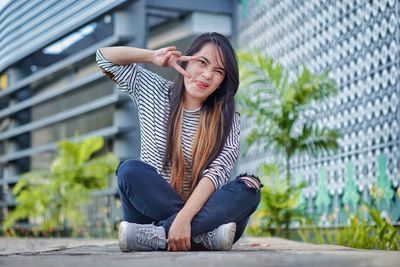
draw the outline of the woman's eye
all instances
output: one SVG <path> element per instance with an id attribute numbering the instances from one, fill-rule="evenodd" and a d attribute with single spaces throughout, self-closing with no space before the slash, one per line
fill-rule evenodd
<path id="1" fill-rule="evenodd" d="M 203 60 L 199 60 L 202 65 L 205 65 L 205 61 Z"/>

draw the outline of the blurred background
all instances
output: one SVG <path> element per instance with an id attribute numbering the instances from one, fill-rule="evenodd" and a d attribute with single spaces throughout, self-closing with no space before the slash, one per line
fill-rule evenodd
<path id="1" fill-rule="evenodd" d="M 380 209 L 395 226 L 400 216 L 399 184 L 400 180 L 400 84 L 399 80 L 400 58 L 399 54 L 400 34 L 400 1 L 396 0 L 323 0 L 283 0 L 206 0 L 200 1 L 162 0 L 0 0 L 0 224 L 17 206 L 12 190 L 23 173 L 49 167 L 56 155 L 58 141 L 63 139 L 80 140 L 90 136 L 103 137 L 105 141 L 99 155 L 111 152 L 120 160 L 139 158 L 140 146 L 137 112 L 133 102 L 100 72 L 95 61 L 95 50 L 100 47 L 122 45 L 154 49 L 175 44 L 179 50 L 184 50 L 193 38 L 201 33 L 213 31 L 226 35 L 238 50 L 266 53 L 290 73 L 295 73 L 304 65 L 312 72 L 329 71 L 329 77 L 335 81 L 338 93 L 329 100 L 315 106 L 314 123 L 340 130 L 339 149 L 334 152 L 318 152 L 315 157 L 306 154 L 293 157 L 290 162 L 293 184 L 306 183 L 301 192 L 301 201 L 304 206 L 304 215 L 309 214 L 320 227 L 338 226 L 346 223 L 345 205 L 358 206 L 362 201 L 369 202 L 374 184 L 380 184 L 383 191 Z M 91 192 L 89 204 L 81 211 L 94 236 L 106 226 L 113 226 L 122 218 L 114 176 L 110 175 L 107 187 Z M 246 154 L 241 154 L 231 177 L 244 172 L 257 173 L 261 164 L 275 162 L 275 155 L 259 146 L 252 146 Z M 242 144 L 255 124 L 242 117 Z M 174 79 L 175 71 L 146 66 L 169 79 Z M 20 220 L 20 224 L 29 228 L 30 220 Z M 344 198 L 346 188 L 351 191 Z M 295 222 L 291 227 L 299 227 Z"/>

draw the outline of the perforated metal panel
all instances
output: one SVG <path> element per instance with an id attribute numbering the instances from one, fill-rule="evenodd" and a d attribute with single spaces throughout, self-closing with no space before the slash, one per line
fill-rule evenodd
<path id="1" fill-rule="evenodd" d="M 243 1 L 240 8 L 239 47 L 248 50 L 258 49 L 269 54 L 287 69 L 293 72 L 303 63 L 314 72 L 330 69 L 330 75 L 338 84 L 338 94 L 330 101 L 317 106 L 318 111 L 314 119 L 320 124 L 340 129 L 343 135 L 340 139 L 341 149 L 336 153 L 320 153 L 317 158 L 307 157 L 297 157 L 291 163 L 296 181 L 305 180 L 308 185 L 303 194 L 308 203 L 309 212 L 322 212 L 340 214 L 344 205 L 360 204 L 360 199 L 371 200 L 369 191 L 374 183 L 384 189 L 383 200 L 380 204 L 382 210 L 386 210 L 394 221 L 400 218 L 400 203 L 398 191 L 400 180 L 400 85 L 399 77 L 400 65 L 399 47 L 400 43 L 400 1 L 394 0 L 364 1 L 360 0 L 322 1 L 317 0 L 299 1 L 283 1 Z M 271 159 L 273 155 L 254 150 L 247 158 L 242 158 L 238 167 L 238 172 L 255 171 L 260 162 Z M 326 224 L 341 223 L 340 218 L 336 217 L 333 221 L 326 220 L 321 222 Z M 244 121 L 242 133 L 244 138 L 249 130 Z"/>

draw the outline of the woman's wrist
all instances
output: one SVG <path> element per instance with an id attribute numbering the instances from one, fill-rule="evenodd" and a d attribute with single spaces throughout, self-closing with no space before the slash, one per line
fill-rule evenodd
<path id="1" fill-rule="evenodd" d="M 124 46 L 118 46 L 114 47 L 104 47 L 99 49 L 102 55 L 109 60 L 114 63 L 120 65 L 125 65 L 135 63 L 146 63 L 144 64 L 154 63 L 154 57 L 155 51 L 153 50 Z"/>
<path id="2" fill-rule="evenodd" d="M 146 52 L 147 56 L 147 60 L 145 61 L 148 61 L 143 63 L 154 64 L 155 64 L 154 61 L 155 50 L 151 50 L 147 49 Z"/>
<path id="3" fill-rule="evenodd" d="M 135 59 L 134 62 L 135 63 L 154 64 L 154 55 L 155 51 L 154 50 L 139 48 L 134 48 L 130 50 L 131 52 L 131 58 Z"/>
<path id="4" fill-rule="evenodd" d="M 182 209 L 177 215 L 177 217 L 181 218 L 182 219 L 187 221 L 191 221 L 192 220 L 194 216 L 188 212 Z"/>

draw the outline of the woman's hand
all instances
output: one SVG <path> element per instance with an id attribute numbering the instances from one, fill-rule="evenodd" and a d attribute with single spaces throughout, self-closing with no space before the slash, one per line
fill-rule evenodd
<path id="1" fill-rule="evenodd" d="M 179 213 L 178 213 L 173 222 L 169 230 L 168 237 L 168 251 L 186 251 L 190 250 L 191 246 L 191 220 L 190 218 Z"/>
<path id="2" fill-rule="evenodd" d="M 171 46 L 171 47 L 162 48 L 158 50 L 156 50 L 153 56 L 153 64 L 163 67 L 171 67 L 175 69 L 180 73 L 185 76 L 189 78 L 192 76 L 181 67 L 179 66 L 177 62 L 180 61 L 186 61 L 197 60 L 200 58 L 196 56 L 182 56 L 182 53 L 179 51 L 177 51 L 175 46 Z"/>
<path id="3" fill-rule="evenodd" d="M 192 194 L 187 201 L 184 206 L 177 215 L 174 220 L 169 230 L 168 235 L 168 251 L 186 250 L 190 250 L 191 246 L 191 222 L 194 217 L 200 210 L 215 190 L 214 184 L 209 177 L 200 180 L 198 184 Z"/>

